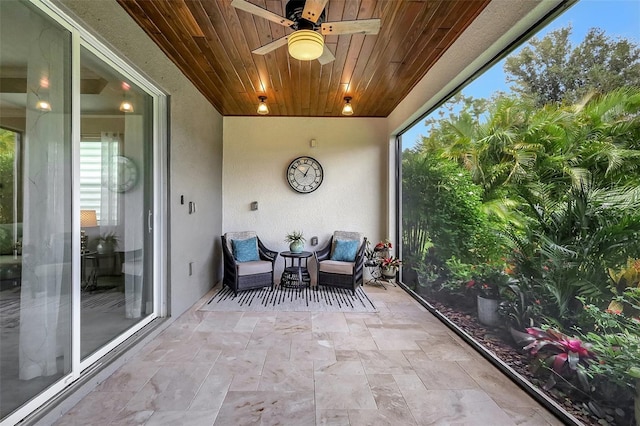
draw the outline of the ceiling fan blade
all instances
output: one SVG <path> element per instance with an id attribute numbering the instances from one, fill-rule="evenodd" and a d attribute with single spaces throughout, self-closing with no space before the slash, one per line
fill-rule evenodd
<path id="1" fill-rule="evenodd" d="M 288 36 L 286 36 L 275 40 L 263 46 L 252 51 L 252 53 L 260 55 L 264 55 L 273 51 L 282 46 L 287 44 Z"/>
<path id="2" fill-rule="evenodd" d="M 316 23 L 320 17 L 328 1 L 329 0 L 306 0 L 304 8 L 302 14 L 302 18 L 303 18 L 314 23 Z"/>
<path id="3" fill-rule="evenodd" d="M 326 43 L 323 48 L 323 52 L 321 56 L 317 59 L 321 65 L 324 65 L 331 62 L 335 60 L 335 57 L 327 46 Z"/>
<path id="4" fill-rule="evenodd" d="M 357 34 L 378 34 L 380 27 L 380 19 L 366 19 L 364 20 L 346 21 L 330 22 L 322 23 L 321 28 L 321 33 L 324 35 Z"/>
<path id="5" fill-rule="evenodd" d="M 288 19 L 267 10 L 253 4 L 245 0 L 234 0 L 231 2 L 231 6 L 258 16 L 268 20 L 286 27 L 289 27 L 295 23 Z"/>

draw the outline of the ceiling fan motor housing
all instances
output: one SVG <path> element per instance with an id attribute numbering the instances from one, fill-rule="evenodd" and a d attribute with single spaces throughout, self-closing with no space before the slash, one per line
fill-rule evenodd
<path id="1" fill-rule="evenodd" d="M 325 10 L 323 10 L 319 18 L 315 23 L 301 17 L 305 6 L 305 0 L 289 0 L 285 7 L 286 17 L 295 23 L 290 27 L 294 30 L 318 30 L 325 19 Z"/>

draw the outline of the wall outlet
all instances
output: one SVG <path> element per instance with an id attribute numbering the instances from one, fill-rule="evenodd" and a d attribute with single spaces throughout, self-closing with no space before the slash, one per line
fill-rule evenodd
<path id="1" fill-rule="evenodd" d="M 315 236 L 310 239 L 310 243 L 312 246 L 316 246 L 318 243 L 318 238 L 319 237 Z"/>

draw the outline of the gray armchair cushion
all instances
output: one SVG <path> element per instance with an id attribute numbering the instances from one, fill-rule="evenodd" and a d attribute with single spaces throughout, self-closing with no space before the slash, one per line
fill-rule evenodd
<path id="1" fill-rule="evenodd" d="M 324 272 L 336 274 L 351 275 L 354 273 L 355 262 L 349 262 L 329 260 L 319 262 L 318 268 L 320 272 Z"/>
<path id="2" fill-rule="evenodd" d="M 264 273 L 268 273 L 272 272 L 272 262 L 259 260 L 260 261 L 254 261 L 242 262 L 237 264 L 237 272 L 239 276 L 244 276 L 257 274 Z"/>

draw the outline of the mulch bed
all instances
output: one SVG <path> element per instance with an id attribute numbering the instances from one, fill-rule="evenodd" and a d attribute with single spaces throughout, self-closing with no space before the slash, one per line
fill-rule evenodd
<path id="1" fill-rule="evenodd" d="M 429 298 L 428 302 L 459 327 L 465 331 L 471 336 L 526 379 L 542 390 L 544 383 L 532 374 L 529 367 L 529 360 L 526 354 L 520 353 L 517 348 L 513 346 L 515 342 L 507 331 L 501 328 L 489 328 L 479 323 L 473 310 L 455 309 Z M 549 391 L 543 391 L 560 405 L 568 412 L 586 425 L 595 425 L 593 426 L 624 424 L 597 418 L 591 414 L 588 408 L 580 401 L 574 402 L 559 390 L 554 388 Z"/>

